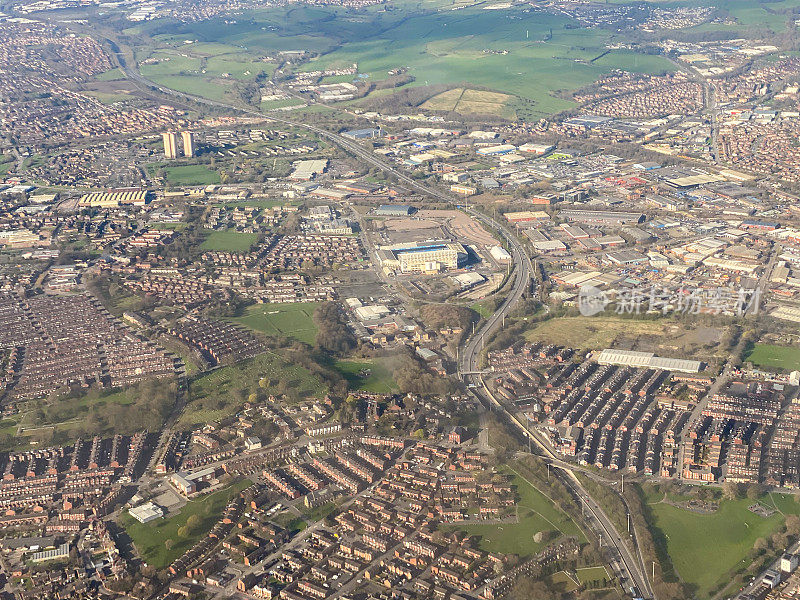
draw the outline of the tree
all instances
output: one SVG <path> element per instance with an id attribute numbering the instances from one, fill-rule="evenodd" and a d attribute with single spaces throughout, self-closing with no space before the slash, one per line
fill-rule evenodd
<path id="1" fill-rule="evenodd" d="M 732 481 L 726 480 L 722 486 L 722 492 L 724 497 L 729 500 L 734 500 L 740 498 L 740 487 L 738 483 Z"/>
<path id="2" fill-rule="evenodd" d="M 193 514 L 187 519 L 186 526 L 190 531 L 195 531 L 199 527 L 200 523 L 200 518 L 197 514 Z"/>
<path id="3" fill-rule="evenodd" d="M 169 538 L 165 540 L 164 544 L 167 551 L 169 551 L 173 548 L 174 544 L 174 540 L 170 538 Z"/>
<path id="4" fill-rule="evenodd" d="M 183 526 L 179 528 L 178 527 L 177 534 L 180 538 L 184 538 L 188 537 L 189 533 L 189 529 L 185 526 Z"/>
<path id="5" fill-rule="evenodd" d="M 746 494 L 748 499 L 752 500 L 756 500 L 760 498 L 764 494 L 764 490 L 762 485 L 757 483 L 753 483 L 748 485 Z"/>
<path id="6" fill-rule="evenodd" d="M 791 536 L 796 536 L 800 535 L 800 518 L 796 515 L 787 515 L 785 522 L 787 533 Z"/>

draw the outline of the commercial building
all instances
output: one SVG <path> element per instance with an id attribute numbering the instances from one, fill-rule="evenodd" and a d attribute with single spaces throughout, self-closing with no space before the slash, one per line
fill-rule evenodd
<path id="1" fill-rule="evenodd" d="M 604 365 L 616 365 L 643 368 L 648 368 L 691 373 L 699 372 L 702 368 L 703 363 L 699 361 L 681 359 L 658 357 L 652 353 L 613 349 L 604 349 L 595 359 L 597 363 Z"/>
<path id="2" fill-rule="evenodd" d="M 399 268 L 402 273 L 423 272 L 436 272 L 446 269 L 455 269 L 461 267 L 466 262 L 468 255 L 463 245 L 457 242 L 445 241 L 433 241 L 398 245 L 381 248 L 378 253 L 378 257 L 383 267 L 390 268 Z"/>
<path id="3" fill-rule="evenodd" d="M 178 155 L 178 142 L 177 133 L 173 132 L 164 132 L 162 136 L 165 157 L 168 159 L 176 159 Z"/>
<path id="4" fill-rule="evenodd" d="M 384 134 L 380 128 L 370 128 L 368 129 L 362 129 L 346 131 L 341 134 L 342 136 L 347 138 L 356 140 L 361 139 L 372 139 L 381 137 Z"/>
<path id="5" fill-rule="evenodd" d="M 187 131 L 183 131 L 181 134 L 183 143 L 184 156 L 189 157 L 194 157 L 196 152 L 194 136 L 192 132 Z"/>

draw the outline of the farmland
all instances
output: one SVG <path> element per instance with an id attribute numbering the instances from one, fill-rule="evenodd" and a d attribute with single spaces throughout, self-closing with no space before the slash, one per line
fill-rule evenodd
<path id="1" fill-rule="evenodd" d="M 314 346 L 317 330 L 312 317 L 318 303 L 312 302 L 302 302 L 300 303 L 270 304 L 257 304 L 246 307 L 243 315 L 232 318 L 232 320 L 244 326 L 267 335 L 278 337 L 290 337 Z"/>
<path id="2" fill-rule="evenodd" d="M 579 28 L 570 17 L 516 7 L 501 11 L 467 8 L 457 11 L 436 9 L 435 4 L 423 7 L 403 3 L 389 10 L 359 10 L 303 6 L 273 7 L 247 11 L 235 21 L 219 18 L 181 24 L 172 35 L 153 34 L 154 47 L 140 53 L 140 61 L 149 58 L 152 64 L 143 65 L 143 73 L 159 83 L 183 91 L 220 99 L 229 93 L 231 80 L 253 78 L 258 72 L 270 73 L 275 66 L 257 59 L 265 54 L 300 49 L 319 55 L 298 68 L 302 71 L 357 66 L 372 82 L 386 79 L 388 71 L 403 65 L 415 79 L 413 85 L 458 84 L 466 81 L 493 91 L 466 90 L 461 98 L 433 98 L 431 107 L 457 100 L 450 107 L 465 113 L 487 113 L 513 117 L 514 109 L 510 101 L 515 96 L 532 102 L 526 116 L 545 115 L 572 107 L 573 103 L 559 96 L 559 91 L 580 88 L 615 68 L 655 73 L 674 69 L 668 59 L 621 50 L 607 52 L 606 46 L 612 39 L 611 31 Z M 137 31 L 147 32 L 152 25 L 139 25 Z M 186 39 L 199 41 L 184 45 Z"/>

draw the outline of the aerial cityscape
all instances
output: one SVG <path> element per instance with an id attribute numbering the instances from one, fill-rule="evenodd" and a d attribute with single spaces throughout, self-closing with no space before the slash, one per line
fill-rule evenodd
<path id="1" fill-rule="evenodd" d="M 800 0 L 23 0 L 0 2 L 0 600 L 793 600 L 800 595 Z"/>

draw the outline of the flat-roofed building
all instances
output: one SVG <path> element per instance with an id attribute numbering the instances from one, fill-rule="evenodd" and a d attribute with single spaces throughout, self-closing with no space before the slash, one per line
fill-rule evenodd
<path id="1" fill-rule="evenodd" d="M 605 365 L 616 365 L 643 368 L 649 368 L 692 373 L 699 372 L 702 368 L 703 363 L 699 361 L 673 358 L 657 357 L 652 353 L 615 349 L 604 349 L 595 358 L 597 363 Z"/>

